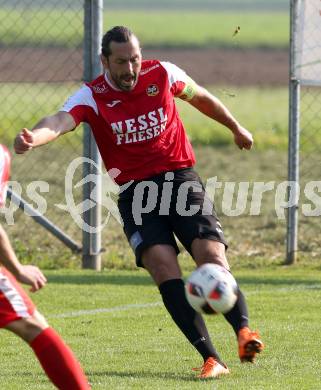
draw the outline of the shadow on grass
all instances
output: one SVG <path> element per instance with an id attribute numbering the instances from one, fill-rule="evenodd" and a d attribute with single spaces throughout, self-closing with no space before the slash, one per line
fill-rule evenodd
<path id="1" fill-rule="evenodd" d="M 49 283 L 64 284 L 89 285 L 101 284 L 112 285 L 138 285 L 143 286 L 154 285 L 153 281 L 148 274 L 144 275 L 140 275 L 134 272 L 132 275 L 119 275 L 97 274 L 99 273 L 90 275 L 86 274 L 82 275 L 76 274 L 48 275 L 47 278 Z"/>

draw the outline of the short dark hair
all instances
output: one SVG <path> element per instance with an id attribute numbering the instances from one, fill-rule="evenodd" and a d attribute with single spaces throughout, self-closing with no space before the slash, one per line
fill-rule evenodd
<path id="1" fill-rule="evenodd" d="M 126 27 L 122 26 L 116 26 L 106 32 L 102 39 L 102 54 L 107 58 L 111 53 L 110 44 L 112 41 L 120 43 L 124 43 L 129 41 L 132 36 L 134 36 L 134 35 L 130 29 Z"/>

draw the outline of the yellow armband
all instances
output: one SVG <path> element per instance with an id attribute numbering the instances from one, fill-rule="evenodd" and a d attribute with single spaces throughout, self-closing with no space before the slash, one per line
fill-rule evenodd
<path id="1" fill-rule="evenodd" d="M 180 98 L 180 99 L 188 101 L 192 99 L 196 93 L 197 91 L 197 86 L 195 82 L 189 77 L 188 77 L 184 88 L 180 95 L 177 96 Z"/>

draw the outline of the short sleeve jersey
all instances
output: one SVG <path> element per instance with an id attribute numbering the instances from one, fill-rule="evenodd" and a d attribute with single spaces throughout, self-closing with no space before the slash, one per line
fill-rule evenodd
<path id="1" fill-rule="evenodd" d="M 193 166 L 195 162 L 194 153 L 176 107 L 174 97 L 181 95 L 189 79 L 185 72 L 175 65 L 168 62 L 161 62 L 157 60 L 143 61 L 141 71 L 136 85 L 132 91 L 117 90 L 109 81 L 106 75 L 102 75 L 92 82 L 85 85 L 67 100 L 61 111 L 69 112 L 73 117 L 77 125 L 81 122 L 86 122 L 90 125 L 106 168 L 108 170 L 116 167 L 120 172 L 115 181 L 120 185 L 130 180 L 138 180 L 145 179 L 160 173 Z"/>

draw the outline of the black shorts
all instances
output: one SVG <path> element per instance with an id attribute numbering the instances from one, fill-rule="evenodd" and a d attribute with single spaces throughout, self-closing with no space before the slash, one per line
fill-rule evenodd
<path id="1" fill-rule="evenodd" d="M 163 173 L 145 180 L 136 181 L 127 189 L 119 195 L 118 206 L 124 224 L 123 228 L 129 242 L 136 255 L 136 262 L 137 266 L 143 266 L 141 257 L 144 249 L 157 244 L 165 244 L 173 246 L 178 255 L 179 251 L 174 234 L 191 255 L 191 244 L 195 238 L 211 239 L 223 243 L 227 247 L 221 225 L 216 215 L 213 203 L 207 197 L 202 183 L 198 175 L 193 168 L 185 168 L 176 171 Z"/>

